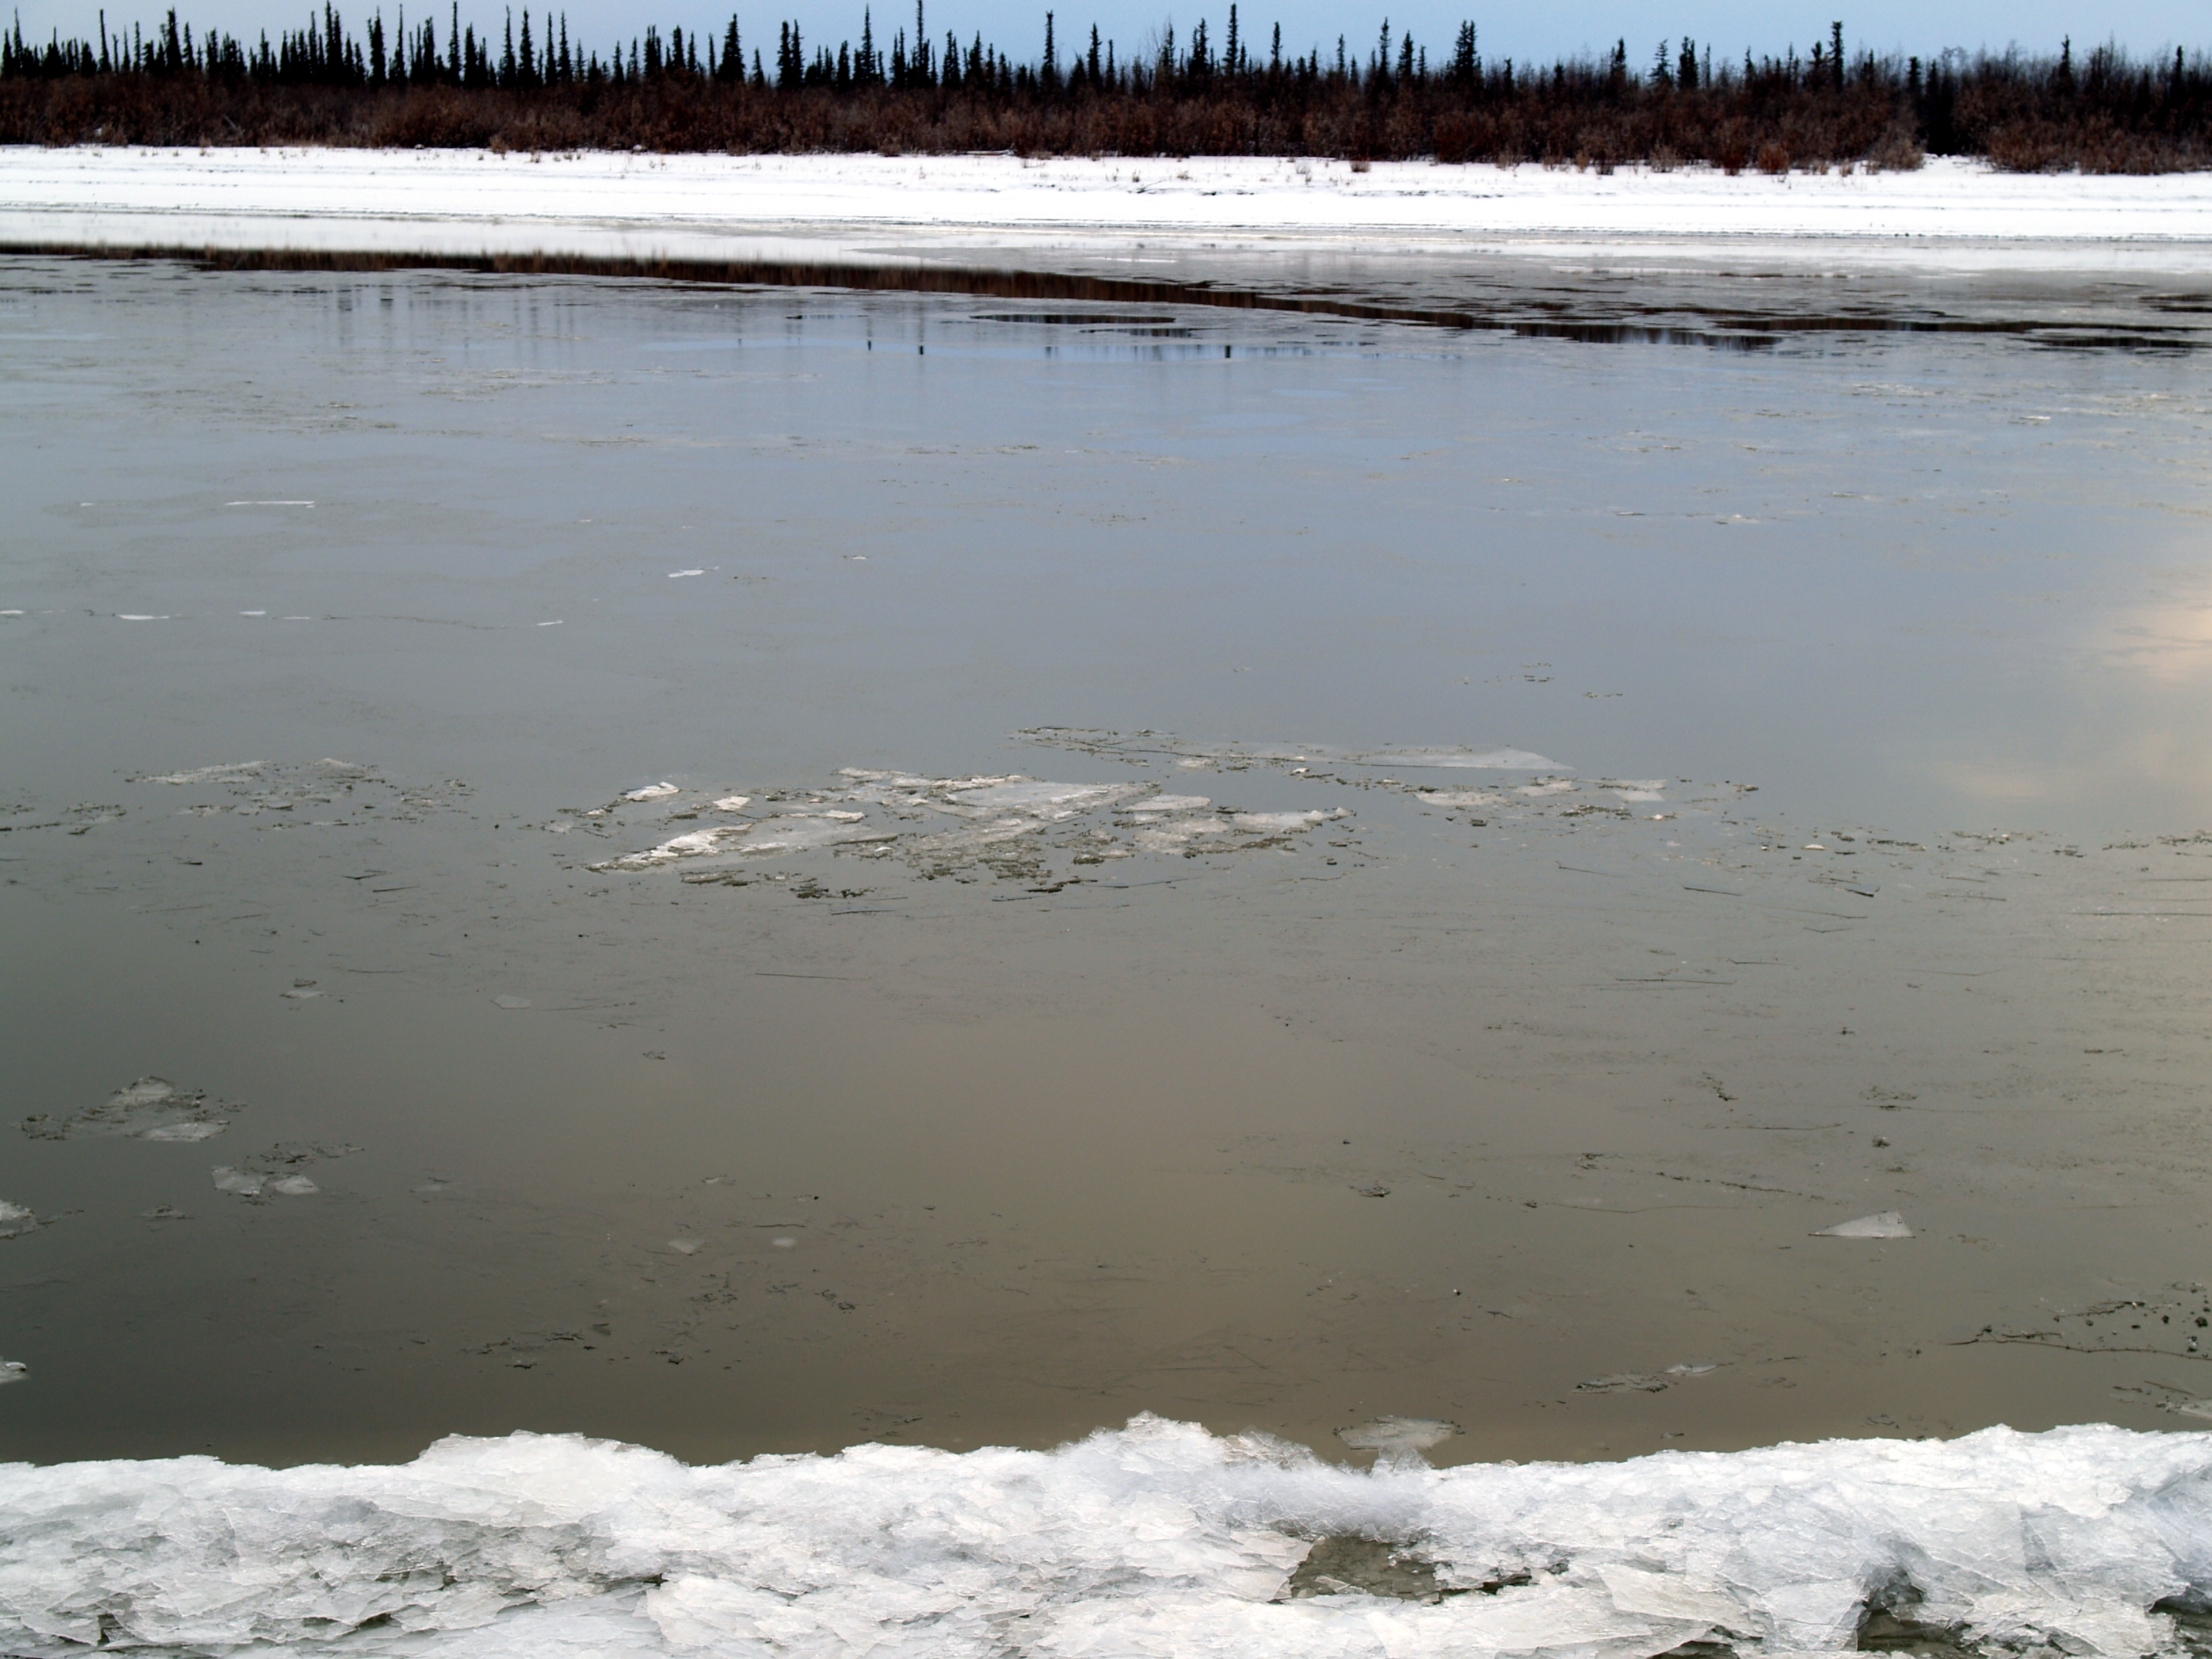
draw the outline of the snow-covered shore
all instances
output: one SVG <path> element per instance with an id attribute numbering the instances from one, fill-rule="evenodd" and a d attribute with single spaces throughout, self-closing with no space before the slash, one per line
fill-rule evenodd
<path id="1" fill-rule="evenodd" d="M 1012 156 L 493 155 L 471 150 L 39 149 L 0 149 L 0 246 L 143 247 L 730 258 L 943 244 L 1033 248 L 1150 241 L 1254 250 L 1289 243 L 1373 253 L 1620 242 L 1721 249 L 1747 243 L 1840 259 L 2202 270 L 2212 261 L 2212 174 L 2118 179 L 2002 174 L 1974 162 L 1936 160 L 1915 173 L 1729 177 L 1700 167 L 1666 173 L 1381 162 L 1359 171 L 1340 161 L 1261 158 L 1025 160 Z"/>

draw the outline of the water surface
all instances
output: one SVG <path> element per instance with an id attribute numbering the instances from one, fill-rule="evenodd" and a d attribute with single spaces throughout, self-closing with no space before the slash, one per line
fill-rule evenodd
<path id="1" fill-rule="evenodd" d="M 44 1460 L 211 1450 L 262 1461 L 404 1456 L 446 1431 L 581 1430 L 712 1458 L 872 1441 L 1049 1443 L 1142 1411 L 1316 1443 L 1382 1412 L 1459 1424 L 1437 1457 L 1564 1456 L 2104 1419 L 2151 1428 L 2203 1394 L 2202 937 L 2208 807 L 2207 385 L 2197 350 L 2142 333 L 2145 297 L 2044 282 L 1946 305 L 2036 327 L 1840 329 L 1711 274 L 1668 276 L 1665 308 L 1784 320 L 1613 330 L 1584 276 L 1559 276 L 1549 332 L 1219 307 L 428 272 L 295 274 L 17 258 L 0 271 L 8 773 L 0 832 L 9 1053 L 0 1196 L 37 1220 L 0 1241 L 0 1355 L 31 1368 L 0 1400 L 6 1455 Z M 71 1133 L 67 1121 L 146 1076 L 204 1094 L 199 1140 Z M 1812 1237 L 1838 1221 L 1895 1211 L 1911 1239 Z M 1478 279 L 1428 275 L 1420 302 L 1465 304 Z M 1399 305 L 1404 272 L 1346 291 Z"/>

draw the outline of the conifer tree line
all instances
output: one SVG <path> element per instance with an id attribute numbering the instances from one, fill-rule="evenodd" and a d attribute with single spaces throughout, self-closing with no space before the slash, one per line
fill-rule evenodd
<path id="1" fill-rule="evenodd" d="M 448 4 L 374 13 L 356 33 L 328 1 L 300 27 L 249 41 L 167 15 L 152 29 L 111 27 L 103 10 L 94 37 L 27 40 L 19 19 L 0 34 L 0 142 L 486 146 L 498 149 L 1012 151 L 1025 155 L 1279 155 L 1592 166 L 1710 164 L 1729 171 L 1917 166 L 1923 154 L 1980 155 L 2007 168 L 2148 172 L 2212 167 L 2212 66 L 2201 52 L 2144 62 L 2109 46 L 2041 57 L 1947 52 L 1928 59 L 1849 52 L 1840 21 L 1800 53 L 1734 58 L 1686 36 L 1633 57 L 1624 40 L 1607 56 L 1526 64 L 1485 58 L 1472 21 L 1436 48 L 1386 21 L 1357 48 L 1344 37 L 1286 53 L 1279 24 L 1257 37 L 1231 3 L 1219 33 L 1202 19 L 1179 39 L 1171 24 L 1132 53 L 1091 26 L 1069 38 L 1047 10 L 1036 53 L 1017 58 L 979 34 L 931 36 L 924 6 L 880 27 L 864 6 L 856 40 L 810 40 L 792 20 L 751 43 L 735 14 L 719 29 L 650 27 L 626 40 L 585 41 L 560 11 L 503 9 L 496 35 Z"/>

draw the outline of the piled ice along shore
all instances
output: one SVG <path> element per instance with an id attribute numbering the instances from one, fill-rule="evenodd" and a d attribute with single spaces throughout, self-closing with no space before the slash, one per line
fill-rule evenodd
<path id="1" fill-rule="evenodd" d="M 1230 1437 L 1149 1417 L 1050 1453 L 881 1447 L 697 1468 L 637 1447 L 562 1436 L 445 1440 L 407 1466 L 265 1470 L 205 1459 L 0 1468 L 0 1652 L 27 1657 L 150 1647 L 164 1654 L 648 1655 L 1128 1656 L 1551 1655 L 1634 1659 L 1709 1640 L 1747 1656 L 1851 1650 L 1871 1607 L 1996 1654 L 2179 1654 L 2179 1627 L 2212 1591 L 2212 1435 L 2076 1427 L 2031 1435 L 1996 1427 L 1952 1442 L 1841 1441 L 1729 1454 L 1666 1453 L 1617 1464 L 1428 1467 L 1401 1455 L 1364 1474 L 1259 1436 Z M 1350 1562 L 1395 1557 L 1364 1584 Z"/>

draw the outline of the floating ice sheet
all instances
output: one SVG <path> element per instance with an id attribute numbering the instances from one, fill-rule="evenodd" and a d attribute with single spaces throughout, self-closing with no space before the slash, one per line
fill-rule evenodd
<path id="1" fill-rule="evenodd" d="M 204 1091 L 182 1089 L 166 1079 L 149 1075 L 132 1081 L 99 1104 L 87 1107 L 64 1118 L 40 1114 L 22 1121 L 22 1132 L 38 1139 L 132 1138 L 162 1142 L 192 1142 L 211 1139 L 228 1127 L 239 1106 L 210 1102 Z"/>
<path id="2" fill-rule="evenodd" d="M 555 1655 L 844 1656 L 981 1659 L 987 1656 L 1557 1656 L 1557 1659 L 1646 1659 L 1695 1641 L 1722 1641 L 1741 1653 L 1847 1653 L 1869 1601 L 1917 1595 L 1916 1617 L 1993 1650 L 2121 1654 L 2178 1650 L 2160 1601 L 2212 1589 L 2212 1435 L 2077 1427 L 2032 1435 L 1997 1427 L 1953 1442 L 1845 1441 L 1587 1465 L 1338 1468 L 1258 1434 L 1218 1439 L 1194 1426 L 1146 1418 L 1050 1453 L 884 1447 L 696 1468 L 643 1449 L 562 1435 L 444 1440 L 407 1466 L 271 1470 L 192 1459 L 0 1468 L 9 1547 L 0 1553 L 0 1650 L 31 1656 L 148 1645 L 173 1653 L 434 1654 L 459 1659 Z M 1291 1579 L 1316 1539 L 1341 1553 L 1362 1538 L 1417 1556 L 1441 1597 L 1431 1605 Z"/>
<path id="3" fill-rule="evenodd" d="M 22 1236 L 36 1230 L 40 1224 L 39 1218 L 29 1208 L 4 1200 L 0 1200 L 0 1240 Z"/>
<path id="4" fill-rule="evenodd" d="M 1139 852 L 1176 854 L 1276 844 L 1350 813 L 1344 807 L 1270 813 L 1215 809 L 1207 796 L 1162 794 L 1152 782 L 1058 781 L 1017 774 L 939 777 L 848 767 L 825 789 L 763 793 L 765 817 L 738 817 L 757 797 L 657 786 L 628 793 L 612 805 L 579 815 L 630 821 L 636 805 L 660 806 L 669 819 L 691 820 L 709 811 L 724 817 L 588 866 L 593 870 L 636 872 L 683 864 L 689 879 L 711 881 L 746 861 L 823 849 L 902 858 L 929 874 L 979 864 L 1030 868 L 1040 850 L 1022 845 L 1046 836 L 1051 848 L 1093 864 Z"/>

